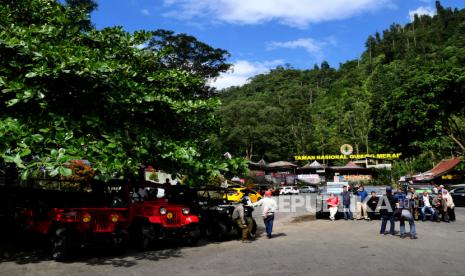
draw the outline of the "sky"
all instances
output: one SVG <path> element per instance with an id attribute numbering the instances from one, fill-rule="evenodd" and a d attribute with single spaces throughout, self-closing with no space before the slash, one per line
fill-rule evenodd
<path id="1" fill-rule="evenodd" d="M 288 65 L 300 69 L 311 69 L 316 64 L 326 61 L 333 67 L 338 68 L 340 63 L 358 58 L 364 50 L 364 45 L 368 36 L 388 28 L 393 23 L 409 23 L 414 13 L 434 15 L 435 11 L 435 0 L 430 0 L 97 0 L 99 7 L 92 15 L 92 20 L 98 29 L 113 26 L 122 26 L 126 31 L 166 29 L 195 36 L 199 40 L 217 48 L 226 49 L 231 55 L 228 62 L 234 65 L 231 70 L 210 83 L 219 89 L 242 85 L 255 75 L 264 73 L 280 65 Z M 465 0 L 441 0 L 443 7 L 465 8 Z"/>

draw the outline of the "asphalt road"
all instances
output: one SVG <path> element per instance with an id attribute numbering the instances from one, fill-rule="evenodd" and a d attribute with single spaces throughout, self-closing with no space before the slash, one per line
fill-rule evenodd
<path id="1" fill-rule="evenodd" d="M 51 261 L 40 252 L 31 251 L 21 254 L 3 257 L 0 261 L 0 275 L 133 275 L 315 275 L 456 275 L 465 275 L 465 208 L 456 208 L 457 221 L 453 223 L 417 222 L 417 230 L 419 239 L 415 240 L 379 235 L 380 221 L 350 221 L 338 220 L 334 222 L 326 220 L 316 220 L 302 207 L 298 207 L 294 213 L 282 212 L 276 215 L 275 236 L 269 240 L 262 236 L 252 243 L 246 244 L 233 240 L 217 243 L 201 242 L 197 247 L 167 246 L 145 252 L 130 251 L 123 256 L 111 256 L 110 252 L 93 250 L 84 254 L 71 263 L 59 263 Z"/>

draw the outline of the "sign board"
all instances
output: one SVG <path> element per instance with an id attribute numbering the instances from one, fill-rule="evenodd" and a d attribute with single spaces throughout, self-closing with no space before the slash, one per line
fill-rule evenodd
<path id="1" fill-rule="evenodd" d="M 327 192 L 329 193 L 340 194 L 343 192 L 343 188 L 344 186 L 348 186 L 348 182 L 327 182 L 326 187 L 327 185 Z"/>
<path id="2" fill-rule="evenodd" d="M 329 160 L 360 159 L 370 158 L 383 159 L 399 159 L 402 154 L 400 153 L 378 153 L 376 154 L 355 154 L 345 155 L 341 154 L 333 155 L 302 155 L 298 156 L 298 155 L 294 156 L 295 161 L 304 160 Z"/>
<path id="3" fill-rule="evenodd" d="M 340 151 L 342 154 L 348 156 L 346 155 L 351 155 L 353 151 L 353 147 L 349 144 L 345 144 L 340 147 Z"/>
<path id="4" fill-rule="evenodd" d="M 297 175 L 297 178 L 302 181 L 309 183 L 316 184 L 320 183 L 320 178 L 318 174 L 299 174 L 301 175 Z"/>

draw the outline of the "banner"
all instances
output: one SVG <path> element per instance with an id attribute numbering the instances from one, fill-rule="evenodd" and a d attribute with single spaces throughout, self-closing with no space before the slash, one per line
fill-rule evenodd
<path id="1" fill-rule="evenodd" d="M 376 154 L 361 154 L 341 155 L 343 154 L 337 155 L 306 155 L 294 156 L 295 161 L 306 160 L 333 160 L 354 159 L 363 159 L 367 158 L 386 159 L 399 159 L 402 154 L 400 153 L 378 153 Z"/>

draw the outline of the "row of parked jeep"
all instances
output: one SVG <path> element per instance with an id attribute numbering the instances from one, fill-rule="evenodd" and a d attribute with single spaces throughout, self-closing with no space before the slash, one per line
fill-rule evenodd
<path id="1" fill-rule="evenodd" d="M 28 187 L 0 187 L 0 219 L 9 219 L 13 232 L 29 236 L 36 234 L 48 238 L 51 257 L 56 260 L 65 260 L 71 258 L 77 249 L 89 244 L 100 243 L 113 247 L 113 251 L 123 252 L 131 246 L 142 251 L 161 240 L 168 239 L 180 240 L 190 245 L 195 245 L 200 238 L 219 240 L 229 236 L 238 234 L 232 215 L 236 203 L 228 201 L 227 190 L 219 187 L 206 187 L 191 188 L 184 186 L 158 185 L 149 182 L 139 183 L 134 187 L 126 183 L 113 183 L 109 185 L 95 182 L 92 192 L 67 192 L 43 188 L 47 186 L 42 182 L 39 189 L 36 184 Z M 257 226 L 252 214 L 253 209 L 248 207 L 245 215 L 252 218 L 253 230 L 251 235 L 255 235 Z"/>

